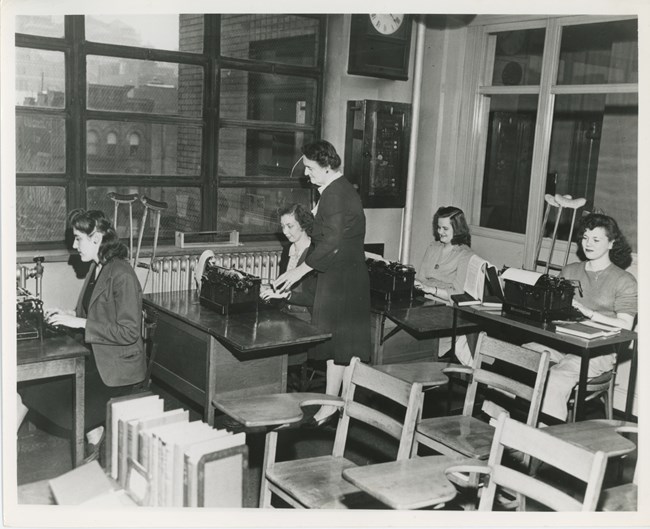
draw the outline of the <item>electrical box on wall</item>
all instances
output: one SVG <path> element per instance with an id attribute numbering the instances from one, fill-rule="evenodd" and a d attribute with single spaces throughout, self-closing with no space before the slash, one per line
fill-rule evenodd
<path id="1" fill-rule="evenodd" d="M 345 161 L 344 166 L 345 176 L 358 188 L 364 208 L 399 208 L 405 206 L 406 186 L 411 119 L 411 105 L 406 103 L 395 103 L 384 101 L 366 100 L 348 101 L 347 106 L 345 151 Z"/>

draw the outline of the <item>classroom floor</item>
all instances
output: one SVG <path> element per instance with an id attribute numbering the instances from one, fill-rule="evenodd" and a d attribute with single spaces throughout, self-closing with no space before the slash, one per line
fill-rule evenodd
<path id="1" fill-rule="evenodd" d="M 41 425 L 36 426 L 29 415 L 18 432 L 17 482 L 18 486 L 59 476 L 72 468 L 70 439 L 47 430 Z M 322 428 L 312 429 L 286 430 L 280 434 L 278 445 L 278 459 L 306 458 L 331 453 L 335 430 L 335 422 Z M 348 445 L 348 457 L 359 465 L 390 460 L 394 455 L 394 447 L 388 442 L 362 427 L 353 425 L 350 431 L 351 441 Z M 264 434 L 247 434 L 247 443 L 249 450 L 249 468 L 246 475 L 245 490 L 245 506 L 257 507 L 263 452 Z M 459 408 L 464 397 L 464 389 L 458 386 L 447 401 L 449 394 L 443 390 L 430 391 L 426 394 L 424 416 L 444 415 L 449 402 L 452 409 Z M 168 388 L 153 382 L 152 391 L 165 399 L 165 409 L 185 408 L 189 410 L 192 420 L 201 419 L 200 409 L 192 407 L 190 403 L 181 400 Z M 627 457 L 621 465 L 608 471 L 607 481 L 613 483 L 619 479 L 620 472 L 623 479 L 631 480 L 637 457 Z M 47 503 L 47 497 L 21 496 L 19 487 L 19 503 Z M 591 408 L 587 418 L 603 418 L 603 411 L 598 408 Z M 217 417 L 215 426 L 222 427 L 223 417 Z M 309 391 L 323 391 L 317 383 Z"/>

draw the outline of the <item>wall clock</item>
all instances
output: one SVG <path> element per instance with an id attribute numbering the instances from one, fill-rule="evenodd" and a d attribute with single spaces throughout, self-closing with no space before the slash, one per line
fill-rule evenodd
<path id="1" fill-rule="evenodd" d="M 408 75 L 412 22 L 410 15 L 398 14 L 351 14 L 350 44 L 348 73 L 352 74 L 400 80 L 408 80 Z"/>

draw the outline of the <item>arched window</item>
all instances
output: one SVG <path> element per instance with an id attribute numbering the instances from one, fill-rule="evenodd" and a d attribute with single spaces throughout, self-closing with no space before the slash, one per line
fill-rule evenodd
<path id="1" fill-rule="evenodd" d="M 87 135 L 87 155 L 98 155 L 98 143 L 99 139 L 98 135 L 96 131 L 89 131 Z"/>
<path id="2" fill-rule="evenodd" d="M 107 145 L 107 156 L 115 156 L 117 153 L 117 134 L 113 132 L 108 132 L 106 141 Z"/>
<path id="3" fill-rule="evenodd" d="M 129 142 L 129 152 L 131 156 L 135 155 L 138 152 L 140 144 L 140 136 L 138 133 L 132 132 L 134 133 L 130 133 L 128 138 Z"/>

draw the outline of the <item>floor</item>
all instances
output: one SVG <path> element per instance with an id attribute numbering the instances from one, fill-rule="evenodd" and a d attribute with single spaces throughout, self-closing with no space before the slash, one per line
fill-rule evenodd
<path id="1" fill-rule="evenodd" d="M 50 479 L 72 469 L 70 440 L 46 430 L 42 425 L 35 426 L 29 415 L 18 432 L 18 485 Z M 278 460 L 325 455 L 331 451 L 335 431 L 334 423 L 323 428 L 288 430 L 280 434 Z M 359 465 L 390 460 L 394 455 L 394 446 L 369 430 L 353 425 L 350 432 L 351 437 L 347 457 Z M 262 433 L 247 434 L 247 443 L 249 450 L 249 467 L 246 474 L 245 491 L 245 507 L 256 507 L 261 473 L 264 438 Z M 449 405 L 453 410 L 461 407 L 465 389 L 457 386 L 451 393 L 441 390 L 429 392 L 425 400 L 424 416 L 444 415 Z M 183 401 L 168 388 L 154 382 L 152 391 L 164 398 L 166 409 L 182 408 L 189 409 L 192 420 L 201 419 L 200 410 Z M 631 480 L 636 457 L 627 457 L 622 466 L 609 470 L 607 481 L 618 480 L 618 474 L 622 473 L 624 479 Z M 46 501 L 41 497 L 21 496 L 19 492 L 19 503 L 42 503 Z M 602 410 L 594 408 L 590 410 L 588 418 L 602 418 Z M 311 386 L 309 391 L 322 391 L 323 387 L 316 383 Z M 222 427 L 224 416 L 216 418 L 216 427 Z M 290 382 L 299 380 L 296 372 Z"/>

